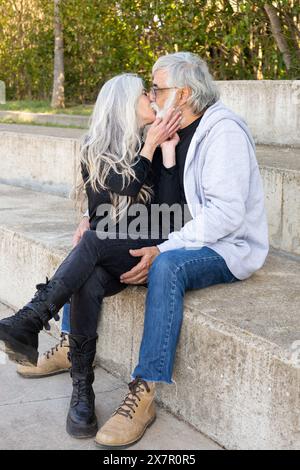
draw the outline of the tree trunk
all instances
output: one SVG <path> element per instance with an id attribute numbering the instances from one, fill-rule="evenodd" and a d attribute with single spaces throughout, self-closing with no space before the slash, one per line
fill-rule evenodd
<path id="1" fill-rule="evenodd" d="M 299 30 L 293 21 L 293 19 L 291 18 L 289 13 L 285 13 L 284 16 L 284 17 L 289 28 L 295 51 L 296 54 L 298 58 L 299 61 L 300 59 L 300 48 L 298 44 L 298 37 L 300 40 L 300 32 Z"/>
<path id="2" fill-rule="evenodd" d="M 292 58 L 290 50 L 287 42 L 282 32 L 281 27 L 280 19 L 277 15 L 277 10 L 273 5 L 269 4 L 264 4 L 264 8 L 267 14 L 271 24 L 271 29 L 275 40 L 280 51 L 283 55 L 283 59 L 287 69 L 288 70 L 291 68 Z"/>
<path id="3" fill-rule="evenodd" d="M 62 25 L 60 17 L 60 6 L 61 0 L 54 0 L 54 36 L 55 40 L 54 59 L 54 70 L 53 89 L 52 96 L 51 107 L 56 108 L 65 108 L 64 95 L 64 55 L 63 34 Z"/>

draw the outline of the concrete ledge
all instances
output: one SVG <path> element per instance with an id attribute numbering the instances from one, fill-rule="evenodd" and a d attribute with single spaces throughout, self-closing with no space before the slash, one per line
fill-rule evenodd
<path id="1" fill-rule="evenodd" d="M 29 124 L 32 123 L 43 125 L 47 124 L 67 126 L 74 126 L 80 128 L 88 128 L 89 117 L 85 116 L 64 114 L 34 113 L 19 111 L 0 111 L 0 120 L 8 120 L 10 119 Z"/>
<path id="2" fill-rule="evenodd" d="M 257 156 L 260 166 L 261 174 L 264 188 L 266 209 L 268 217 L 269 233 L 269 237 L 272 247 L 300 256 L 300 149 L 284 148 L 269 146 L 257 146 Z"/>
<path id="3" fill-rule="evenodd" d="M 240 80 L 235 81 L 218 81 L 216 82 L 221 92 L 221 98 L 224 103 L 233 110 L 244 118 L 248 124 L 253 134 L 256 143 L 263 144 L 291 145 L 300 146 L 300 136 L 299 132 L 300 122 L 300 80 Z"/>
<path id="4" fill-rule="evenodd" d="M 0 128 L 1 135 L 0 146 L 0 182 L 16 185 L 60 195 L 68 195 L 75 180 L 76 164 L 76 159 L 78 144 L 78 140 L 71 138 L 65 138 L 66 134 L 63 129 L 59 129 L 60 135 L 45 134 L 38 134 L 22 132 L 17 133 L 4 130 Z"/>
<path id="5" fill-rule="evenodd" d="M 300 80 L 233 80 L 231 81 L 216 81 L 221 93 L 221 99 L 225 104 L 243 117 L 248 124 L 253 134 L 255 141 L 259 144 L 266 144 L 289 145 L 300 146 L 300 136 L 298 130 L 300 126 Z M 5 119 L 18 119 L 24 122 L 34 122 L 42 125 L 47 123 L 59 125 L 71 125 L 84 128 L 88 127 L 88 117 L 57 114 L 55 115 L 43 113 L 31 113 L 15 111 L 0 111 L 0 118 Z"/>
<path id="6" fill-rule="evenodd" d="M 300 301 L 299 283 L 300 269 L 300 259 L 272 253 L 263 268 L 248 280 L 230 285 L 220 285 L 197 291 L 190 292 L 186 295 L 184 320 L 177 352 L 174 375 L 175 385 L 169 386 L 161 383 L 158 388 L 158 399 L 161 404 L 225 447 L 232 449 L 297 449 L 300 445 L 300 367 L 298 342 L 300 338 L 300 330 L 298 317 Z M 67 200 L 43 194 L 33 203 L 34 193 L 23 189 L 0 185 L 0 209 L 2 215 L 0 229 L 1 282 L 0 287 L 0 298 L 18 308 L 28 301 L 34 292 L 34 285 L 52 273 L 69 249 L 73 226 L 71 222 L 74 215 Z M 143 324 L 143 310 L 146 289 L 138 287 L 131 287 L 116 296 L 105 299 L 99 326 L 98 356 L 101 366 L 127 381 L 137 360 Z M 39 218 L 39 210 L 43 206 L 45 217 Z"/>

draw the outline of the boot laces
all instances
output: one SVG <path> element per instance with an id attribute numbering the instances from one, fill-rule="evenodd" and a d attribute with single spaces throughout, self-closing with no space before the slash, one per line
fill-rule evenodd
<path id="1" fill-rule="evenodd" d="M 47 295 L 53 288 L 53 284 L 54 286 L 56 282 L 55 280 L 50 283 L 50 282 L 47 276 L 46 279 L 46 283 L 40 283 L 35 286 L 37 290 L 34 295 L 30 303 L 39 303 L 43 302 L 47 300 Z M 50 305 L 49 309 L 51 310 L 55 310 L 55 306 L 54 305 Z"/>
<path id="2" fill-rule="evenodd" d="M 11 325 L 15 325 L 17 323 L 22 321 L 22 322 L 26 319 L 32 319 L 33 313 L 35 310 L 34 305 L 32 308 L 32 304 L 38 304 L 36 305 L 42 304 L 46 299 L 47 301 L 47 296 L 48 292 L 52 289 L 53 284 L 49 285 L 50 280 L 46 277 L 46 283 L 41 283 L 36 285 L 37 290 L 34 295 L 30 302 L 22 308 L 12 316 L 7 319 Z M 56 311 L 56 305 L 52 304 L 46 307 L 51 314 L 55 319 L 55 320 L 59 320 L 59 317 Z M 47 315 L 44 315 L 44 319 L 40 318 L 47 330 L 50 330 L 50 326 L 47 319 Z M 57 281 L 53 281 L 54 284 Z"/>
<path id="3" fill-rule="evenodd" d="M 136 400 L 141 401 L 141 399 L 138 394 L 138 393 L 146 391 L 150 393 L 150 389 L 146 381 L 137 376 L 133 381 L 128 384 L 130 392 L 128 393 L 123 401 L 117 410 L 112 415 L 118 414 L 122 415 L 131 419 L 133 419 L 131 412 L 135 413 L 134 408 L 138 408 L 138 404 Z M 143 384 L 144 388 L 141 387 Z"/>
<path id="4" fill-rule="evenodd" d="M 23 320 L 29 318 L 29 319 L 32 318 L 32 310 L 25 306 L 13 315 L 14 316 L 9 317 L 10 322 L 14 325 Z"/>
<path id="5" fill-rule="evenodd" d="M 55 345 L 55 346 L 50 348 L 49 350 L 44 353 L 44 356 L 46 356 L 46 359 L 49 359 L 50 355 L 53 356 L 56 350 L 57 353 L 58 351 L 58 349 L 64 347 L 63 344 L 66 340 L 66 334 L 62 333 L 60 342 Z M 68 353 L 68 359 L 69 357 L 69 351 Z"/>
<path id="6" fill-rule="evenodd" d="M 39 305 L 43 303 L 43 302 L 47 300 L 47 294 L 53 289 L 53 285 L 57 282 L 55 280 L 50 283 L 50 282 L 47 276 L 46 279 L 46 283 L 40 283 L 36 285 L 36 287 L 37 291 L 35 293 L 33 298 L 31 299 L 30 304 L 35 304 Z M 51 314 L 57 322 L 60 318 L 58 314 L 57 315 L 56 307 L 53 303 L 48 306 L 48 309 Z M 50 326 L 48 321 L 46 321 L 44 325 L 46 330 L 50 330 Z"/>
<path id="7" fill-rule="evenodd" d="M 77 403 L 80 402 L 84 402 L 88 405 L 90 406 L 90 398 L 92 394 L 92 389 L 90 383 L 85 379 L 87 378 L 75 378 L 77 379 L 73 379 L 73 398 Z"/>

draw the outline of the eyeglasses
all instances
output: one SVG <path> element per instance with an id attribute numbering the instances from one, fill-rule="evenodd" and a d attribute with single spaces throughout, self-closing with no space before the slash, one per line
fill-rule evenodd
<path id="1" fill-rule="evenodd" d="M 169 87 L 159 88 L 154 86 L 149 89 L 149 93 L 153 95 L 156 100 L 157 96 L 157 92 L 159 91 L 163 91 L 166 90 L 175 89 L 179 87 Z"/>

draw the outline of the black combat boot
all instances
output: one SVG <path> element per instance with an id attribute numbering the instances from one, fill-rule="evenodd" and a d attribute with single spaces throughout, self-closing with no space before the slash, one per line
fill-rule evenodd
<path id="1" fill-rule="evenodd" d="M 14 315 L 10 317 L 5 318 L 0 321 L 0 349 L 4 351 L 12 361 L 25 365 L 31 364 L 36 365 L 38 357 L 38 335 L 44 326 L 49 330 L 50 328 L 48 321 L 52 318 L 59 320 L 58 312 L 65 302 L 69 299 L 71 292 L 67 289 L 62 280 L 56 279 L 50 280 L 46 279 L 46 283 L 36 285 L 37 290 L 32 300 Z"/>
<path id="2" fill-rule="evenodd" d="M 71 374 L 73 385 L 73 391 L 67 421 L 67 432 L 72 436 L 76 438 L 87 438 L 95 436 L 98 429 L 94 403 L 95 401 L 95 395 L 92 386 L 94 379 L 93 363 L 96 351 L 97 336 L 89 338 L 89 337 L 69 334 L 69 338 L 71 365 Z"/>

